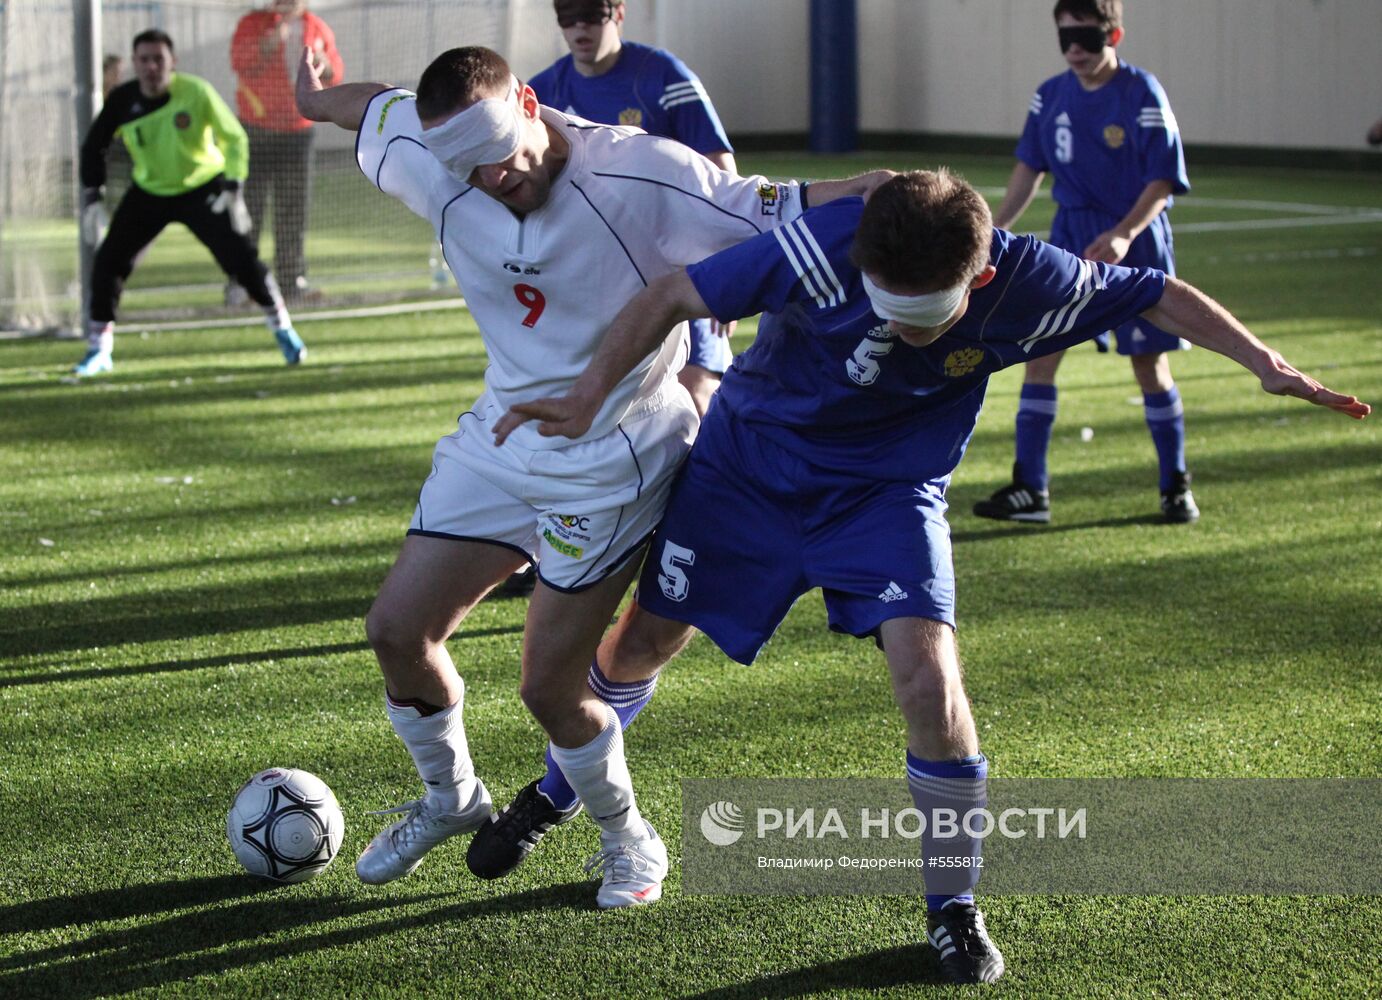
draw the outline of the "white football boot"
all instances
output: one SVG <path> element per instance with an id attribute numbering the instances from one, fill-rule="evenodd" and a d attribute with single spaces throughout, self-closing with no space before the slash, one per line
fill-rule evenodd
<path id="1" fill-rule="evenodd" d="M 616 844 L 603 848 L 586 863 L 585 870 L 592 875 L 603 874 L 603 882 L 597 893 L 597 903 L 600 908 L 614 908 L 648 904 L 660 899 L 663 881 L 669 869 L 666 847 L 652 826 L 645 821 L 648 837 L 636 841 Z"/>
<path id="2" fill-rule="evenodd" d="M 474 792 L 468 804 L 456 813 L 438 813 L 426 798 L 415 800 L 390 809 L 377 811 L 372 815 L 382 815 L 402 812 L 407 814 L 376 835 L 358 858 L 355 868 L 361 881 L 370 884 L 382 884 L 401 878 L 416 869 L 428 851 L 450 837 L 475 831 L 489 819 L 492 809 L 491 797 L 483 783 L 477 779 Z"/>

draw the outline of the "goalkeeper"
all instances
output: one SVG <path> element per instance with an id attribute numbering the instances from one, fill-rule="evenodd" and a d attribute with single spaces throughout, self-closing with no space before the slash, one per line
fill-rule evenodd
<path id="1" fill-rule="evenodd" d="M 306 349 L 294 328 L 276 283 L 248 238 L 250 221 L 241 190 L 248 166 L 248 142 L 242 126 L 211 85 L 198 77 L 174 72 L 176 61 L 171 37 L 154 28 L 136 35 L 133 41 L 134 80 L 113 89 L 82 145 L 80 171 L 82 187 L 82 239 L 96 249 L 91 281 L 87 353 L 73 370 L 82 377 L 111 371 L 115 313 L 125 283 L 141 253 L 170 222 L 181 222 L 207 247 L 223 271 L 242 285 L 261 307 L 286 361 L 295 365 L 306 357 Z M 133 181 L 108 224 L 102 199 L 106 152 L 115 137 L 122 139 L 133 161 Z"/>

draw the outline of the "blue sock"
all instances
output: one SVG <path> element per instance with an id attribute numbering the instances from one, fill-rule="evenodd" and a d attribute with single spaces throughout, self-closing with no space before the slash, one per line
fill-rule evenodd
<path id="1" fill-rule="evenodd" d="M 597 662 L 592 661 L 587 681 L 595 694 L 614 709 L 622 729 L 626 729 L 651 699 L 657 683 L 657 676 L 642 681 L 627 683 L 611 682 L 604 675 Z M 564 810 L 574 804 L 578 797 L 554 760 L 549 745 L 546 755 L 546 773 L 539 782 L 537 789 L 549 798 L 557 809 Z"/>
<path id="2" fill-rule="evenodd" d="M 922 842 L 923 856 L 981 856 L 981 840 L 964 832 L 963 819 L 968 810 L 986 806 L 987 759 L 980 754 L 953 761 L 928 761 L 917 758 L 908 752 L 906 756 L 908 784 L 916 807 L 927 820 Z M 937 911 L 952 902 L 973 903 L 973 889 L 979 878 L 979 868 L 923 868 L 928 911 Z M 958 836 L 941 840 L 934 835 L 933 811 L 943 808 L 955 811 Z"/>
<path id="3" fill-rule="evenodd" d="M 1023 384 L 1016 419 L 1016 453 L 1015 476 L 1025 486 L 1044 491 L 1048 489 L 1047 454 L 1057 413 L 1057 389 L 1055 385 Z"/>
<path id="4" fill-rule="evenodd" d="M 1160 489 L 1164 491 L 1171 488 L 1177 475 L 1186 472 L 1184 448 L 1185 435 L 1182 403 L 1177 387 L 1173 386 L 1165 392 L 1144 394 L 1144 409 L 1146 421 L 1158 455 L 1160 478 Z"/>

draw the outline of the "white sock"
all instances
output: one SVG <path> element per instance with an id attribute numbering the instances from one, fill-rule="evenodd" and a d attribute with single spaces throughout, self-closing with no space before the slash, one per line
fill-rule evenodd
<path id="1" fill-rule="evenodd" d="M 600 827 L 602 843 L 607 846 L 617 843 L 645 839 L 647 835 L 647 826 L 640 815 L 624 754 L 621 727 L 613 710 L 605 706 L 607 721 L 604 729 L 592 741 L 581 747 L 568 749 L 551 745 L 552 756 L 570 784 Z"/>
<path id="2" fill-rule="evenodd" d="M 284 301 L 279 287 L 273 275 L 266 276 L 266 284 L 272 296 L 273 301 L 271 305 L 261 307 L 264 312 L 266 324 L 271 332 L 292 327 L 292 322 Z"/>
<path id="3" fill-rule="evenodd" d="M 476 779 L 463 724 L 463 690 L 457 702 L 440 713 L 424 716 L 414 707 L 396 704 L 385 695 L 386 710 L 395 732 L 405 744 L 427 789 L 426 798 L 438 811 L 455 813 L 471 801 L 475 788 Z"/>
<path id="4" fill-rule="evenodd" d="M 89 350 L 97 350 L 107 353 L 113 351 L 114 321 L 101 321 L 89 320 L 87 330 L 87 341 Z"/>

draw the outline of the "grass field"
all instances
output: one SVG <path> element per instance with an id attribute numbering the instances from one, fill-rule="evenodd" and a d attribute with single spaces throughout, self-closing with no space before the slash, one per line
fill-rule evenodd
<path id="1" fill-rule="evenodd" d="M 597 846 L 593 823 L 562 828 L 510 879 L 481 885 L 465 872 L 462 841 L 440 847 L 412 877 L 380 889 L 360 885 L 350 865 L 384 820 L 364 814 L 413 796 L 416 778 L 381 709 L 381 686 L 361 620 L 397 548 L 434 443 L 479 390 L 485 357 L 469 316 L 456 312 L 301 323 L 311 362 L 286 370 L 264 328 L 120 334 L 113 377 L 73 386 L 58 379 L 81 352 L 71 341 L 0 342 L 0 844 L 0 996 L 208 995 L 285 996 L 948 996 L 924 939 L 924 905 L 909 896 L 816 898 L 683 895 L 675 865 L 662 903 L 638 912 L 597 913 L 579 864 Z M 979 429 L 951 490 L 963 650 L 974 711 L 995 776 L 1380 777 L 1382 764 L 1382 431 L 1263 393 L 1248 373 L 1204 350 L 1176 357 L 1202 522 L 1178 529 L 1158 524 L 1155 463 L 1127 362 L 1086 349 L 1068 357 L 1052 456 L 1054 521 L 1049 528 L 1017 528 L 973 519 L 968 507 L 1007 479 L 1019 372 L 996 376 Z M 1382 993 L 1382 902 L 1375 897 L 993 897 L 983 907 L 1010 969 L 993 997 L 1364 997 Z M 901 776 L 904 736 L 881 661 L 870 645 L 828 633 L 818 595 L 804 597 L 755 667 L 734 666 L 701 638 L 672 666 L 627 741 L 642 806 L 678 856 L 681 776 Z M 1376 404 L 1382 397 L 1382 187 L 1375 176 L 1204 169 L 1174 215 L 1182 275 L 1220 299 L 1301 367 Z M 270 764 L 309 768 L 333 785 L 347 816 L 342 859 L 315 883 L 268 889 L 239 873 L 223 837 L 224 812 L 241 781 Z M 542 740 L 515 690 L 524 601 L 483 603 L 451 645 L 468 685 L 467 726 L 477 767 L 502 801 L 536 773 Z M 751 170 L 809 176 L 924 160 L 895 157 L 744 157 Z M 139 280 L 165 286 L 196 250 L 170 232 Z M 1001 187 L 1009 161 L 951 158 L 977 185 Z M 1043 201 L 1022 221 L 1039 230 L 1051 215 Z"/>

